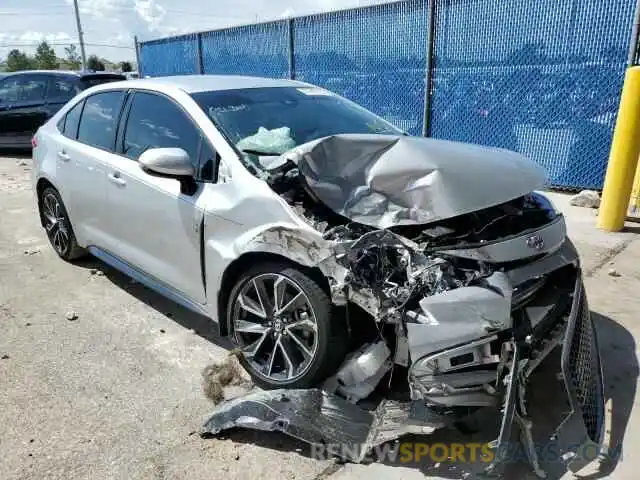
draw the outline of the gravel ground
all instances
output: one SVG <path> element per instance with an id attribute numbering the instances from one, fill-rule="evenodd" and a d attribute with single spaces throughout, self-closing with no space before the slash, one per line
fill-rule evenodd
<path id="1" fill-rule="evenodd" d="M 202 391 L 202 370 L 213 361 L 225 359 L 229 346 L 218 338 L 210 321 L 173 304 L 97 261 L 90 259 L 74 265 L 58 260 L 39 225 L 30 184 L 30 158 L 0 158 L 0 354 L 0 479 L 205 479 L 226 477 L 242 479 L 401 478 L 467 478 L 477 472 L 477 466 L 424 463 L 400 467 L 379 464 L 342 466 L 330 461 L 311 460 L 306 446 L 279 434 L 237 431 L 222 439 L 203 439 L 196 433 L 213 406 Z M 639 435 L 628 424 L 635 397 L 638 373 L 637 350 L 633 336 L 637 329 L 640 244 L 633 235 L 622 237 L 611 244 L 590 244 L 588 235 L 582 235 L 578 246 L 591 268 L 587 284 L 592 309 L 596 312 L 601 336 L 613 422 L 609 432 L 617 441 L 625 440 L 625 451 L 637 448 Z M 635 478 L 630 456 L 618 464 L 614 478 Z M 450 432 L 442 432 L 432 441 L 461 440 Z M 525 470 L 514 468 L 510 478 L 525 478 Z M 613 268 L 619 276 L 608 275 Z"/>

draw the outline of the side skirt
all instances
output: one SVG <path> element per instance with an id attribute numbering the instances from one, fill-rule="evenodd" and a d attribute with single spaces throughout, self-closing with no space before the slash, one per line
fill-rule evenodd
<path id="1" fill-rule="evenodd" d="M 158 280 L 138 270 L 123 260 L 95 246 L 89 246 L 88 251 L 94 256 L 112 267 L 165 297 L 196 313 L 209 317 L 208 313 L 205 306 L 197 303 L 186 297 L 173 288 Z"/>

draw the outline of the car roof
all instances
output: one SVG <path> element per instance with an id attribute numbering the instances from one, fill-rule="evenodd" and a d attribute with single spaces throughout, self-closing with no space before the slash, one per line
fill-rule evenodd
<path id="1" fill-rule="evenodd" d="M 169 86 L 176 87 L 188 93 L 194 93 L 208 91 L 218 91 L 257 88 L 290 87 L 300 87 L 309 86 L 308 84 L 297 81 L 285 79 L 277 79 L 260 77 L 225 75 L 184 75 L 182 76 L 173 76 L 135 79 L 109 84 L 109 88 L 120 88 L 127 87 L 148 88 L 153 89 L 157 87 L 162 87 Z"/>
<path id="2" fill-rule="evenodd" d="M 46 74 L 58 76 L 73 76 L 81 78 L 89 76 L 93 77 L 106 76 L 118 76 L 124 78 L 124 75 L 116 72 L 107 72 L 99 71 L 101 72 L 85 71 L 49 70 L 22 70 L 24 71 L 2 73 L 3 76 L 21 75 L 28 74 Z"/>

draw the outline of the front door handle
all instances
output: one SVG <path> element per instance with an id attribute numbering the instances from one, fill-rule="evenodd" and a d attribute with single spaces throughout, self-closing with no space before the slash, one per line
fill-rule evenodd
<path id="1" fill-rule="evenodd" d="M 63 161 L 66 162 L 67 162 L 70 160 L 70 156 L 63 150 L 57 153 L 58 158 Z"/>
<path id="2" fill-rule="evenodd" d="M 126 181 L 122 178 L 121 178 L 119 173 L 115 172 L 117 173 L 110 173 L 107 175 L 109 179 L 109 181 L 113 183 L 118 186 L 124 186 L 126 185 Z"/>

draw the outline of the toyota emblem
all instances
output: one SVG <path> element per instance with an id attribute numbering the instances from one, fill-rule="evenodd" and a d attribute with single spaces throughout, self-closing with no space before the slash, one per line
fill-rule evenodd
<path id="1" fill-rule="evenodd" d="M 542 237 L 538 235 L 534 235 L 532 236 L 531 236 L 526 239 L 526 243 L 528 247 L 537 250 L 542 250 L 544 247 L 544 241 Z"/>

